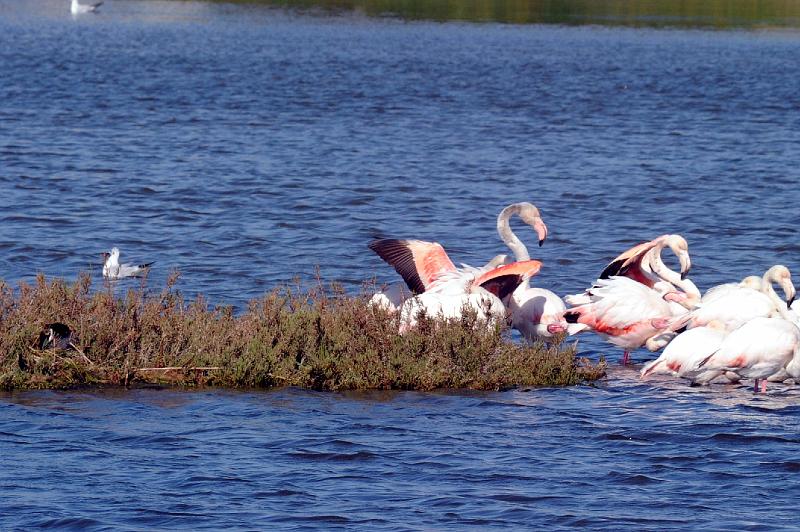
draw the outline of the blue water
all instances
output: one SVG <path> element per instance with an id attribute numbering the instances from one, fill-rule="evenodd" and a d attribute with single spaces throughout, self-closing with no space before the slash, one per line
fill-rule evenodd
<path id="1" fill-rule="evenodd" d="M 635 243 L 670 231 L 687 237 L 693 260 L 692 278 L 701 288 L 759 273 L 779 262 L 800 272 L 800 93 L 797 89 L 799 32 L 702 31 L 409 22 L 347 14 L 327 16 L 228 4 L 114 0 L 96 16 L 71 18 L 64 2 L 0 0 L 0 276 L 12 284 L 33 279 L 37 272 L 70 278 L 90 270 L 99 286 L 100 252 L 119 245 L 125 262 L 157 261 L 147 282 L 158 289 L 173 269 L 181 271 L 180 291 L 241 308 L 252 298 L 292 278 L 340 281 L 355 294 L 367 280 L 395 281 L 395 273 L 365 247 L 373 236 L 411 237 L 441 241 L 456 262 L 481 264 L 504 249 L 493 228 L 498 211 L 510 202 L 531 200 L 541 208 L 551 236 L 540 250 L 526 228 L 517 228 L 544 266 L 535 283 L 563 294 L 583 290 L 613 256 Z M 220 391 L 36 392 L 0 395 L 0 528 L 313 528 L 460 529 L 464 527 L 729 528 L 795 528 L 798 495 L 798 390 L 778 384 L 763 398 L 741 385 L 692 389 L 670 380 L 639 382 L 637 370 L 613 367 L 599 386 L 478 394 L 320 394 L 296 390 L 233 393 Z M 582 354 L 617 358 L 618 352 L 588 335 L 579 338 Z M 653 356 L 640 350 L 633 359 L 641 363 Z"/>

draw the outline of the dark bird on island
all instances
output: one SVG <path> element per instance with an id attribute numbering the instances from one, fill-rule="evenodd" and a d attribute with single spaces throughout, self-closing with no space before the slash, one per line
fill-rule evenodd
<path id="1" fill-rule="evenodd" d="M 55 322 L 50 324 L 45 325 L 45 329 L 40 333 L 38 343 L 39 349 L 60 349 L 65 350 L 71 347 L 72 332 L 69 326 L 59 322 Z"/>

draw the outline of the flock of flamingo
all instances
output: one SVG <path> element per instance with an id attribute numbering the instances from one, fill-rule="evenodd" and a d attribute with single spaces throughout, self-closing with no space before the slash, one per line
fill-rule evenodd
<path id="1" fill-rule="evenodd" d="M 530 286 L 530 280 L 540 269 L 543 263 L 531 259 L 527 248 L 510 228 L 510 218 L 516 214 L 537 233 L 540 247 L 547 237 L 547 228 L 537 208 L 529 202 L 511 204 L 502 210 L 497 219 L 497 232 L 515 256 L 499 255 L 482 267 L 456 266 L 439 243 L 416 240 L 378 239 L 368 246 L 397 271 L 406 283 L 393 284 L 373 296 L 369 303 L 400 315 L 400 333 L 414 327 L 419 316 L 454 318 L 471 308 L 485 324 L 510 317 L 511 326 L 529 341 L 592 331 L 624 350 L 622 364 L 628 364 L 630 351 L 644 346 L 651 351 L 665 350 L 658 358 L 641 368 L 642 379 L 661 373 L 688 379 L 697 384 L 707 384 L 718 378 L 734 382 L 743 378 L 754 379 L 754 391 L 766 392 L 767 381 L 779 382 L 800 377 L 800 313 L 790 308 L 796 293 L 787 267 L 774 265 L 762 276 L 749 276 L 742 280 L 713 287 L 703 294 L 687 276 L 691 266 L 686 239 L 678 235 L 666 234 L 625 251 L 606 266 L 593 286 L 580 293 L 562 298 L 550 290 Z M 680 273 L 668 268 L 660 256 L 666 247 L 678 256 Z M 778 283 L 786 297 L 781 300 L 772 285 Z"/>

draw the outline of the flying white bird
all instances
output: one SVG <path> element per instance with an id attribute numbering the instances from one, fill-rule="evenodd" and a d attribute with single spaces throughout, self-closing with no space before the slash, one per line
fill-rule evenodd
<path id="1" fill-rule="evenodd" d="M 137 277 L 142 275 L 148 271 L 153 262 L 139 265 L 123 264 L 119 263 L 120 250 L 115 246 L 110 252 L 103 252 L 104 262 L 102 273 L 104 277 L 111 279 L 116 279 L 130 277 Z"/>
<path id="2" fill-rule="evenodd" d="M 103 4 L 103 1 L 98 2 L 93 4 L 81 4 L 76 0 L 72 0 L 70 10 L 71 14 L 75 15 L 84 13 L 95 12 L 99 6 Z"/>

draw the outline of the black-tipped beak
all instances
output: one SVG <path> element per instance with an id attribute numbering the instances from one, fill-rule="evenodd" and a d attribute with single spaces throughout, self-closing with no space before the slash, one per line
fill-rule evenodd
<path id="1" fill-rule="evenodd" d="M 795 296 L 793 296 L 787 300 L 787 308 L 789 308 L 790 309 L 793 302 L 795 298 Z"/>
<path id="2" fill-rule="evenodd" d="M 685 280 L 688 275 L 688 271 L 681 272 L 681 276 L 680 274 L 681 280 Z"/>
<path id="3" fill-rule="evenodd" d="M 544 239 L 542 239 L 538 241 L 538 246 L 541 247 L 542 247 L 543 243 L 544 243 Z"/>

